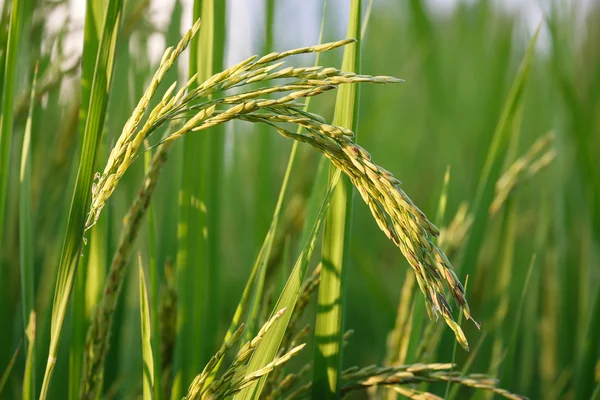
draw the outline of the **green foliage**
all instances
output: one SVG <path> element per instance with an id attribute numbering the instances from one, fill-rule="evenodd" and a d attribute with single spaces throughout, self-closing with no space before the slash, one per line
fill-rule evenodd
<path id="1" fill-rule="evenodd" d="M 143 400 L 149 400 L 153 398 L 155 379 L 154 373 L 155 369 L 154 366 L 152 342 L 151 323 L 151 319 L 148 293 L 144 275 L 143 266 L 141 259 L 141 255 L 138 254 L 138 264 L 140 300 L 141 331 L 143 362 Z"/>
<path id="2" fill-rule="evenodd" d="M 192 20 L 183 20 L 182 1 L 176 0 L 167 29 L 155 25 L 148 0 L 88 0 L 82 37 L 60 2 L 8 0 L 0 9 L 0 311 L 0 398 L 93 398 L 280 399 L 333 398 L 367 390 L 372 398 L 511 398 L 583 399 L 600 397 L 599 183 L 600 131 L 600 8 L 595 4 L 585 10 L 554 1 L 535 34 L 517 12 L 504 10 L 487 0 L 462 2 L 442 13 L 423 0 L 400 2 L 338 2 L 322 14 L 322 43 L 277 1 L 264 1 L 264 42 L 247 51 L 260 55 L 224 66 L 225 44 L 235 53 L 238 27 L 223 0 L 194 0 Z M 163 36 L 168 47 L 163 58 L 155 61 L 149 51 Z M 281 38 L 309 47 L 269 54 L 286 49 Z M 73 37 L 83 41 L 82 54 L 71 53 Z M 463 320 L 472 316 L 481 323 L 481 330 Z M 462 315 L 449 307 L 453 297 Z M 57 29 L 53 18 L 65 18 Z M 189 66 L 178 60 L 189 55 Z"/>
<path id="3" fill-rule="evenodd" d="M 3 46 L 3 68 L 1 105 L 0 124 L 0 164 L 1 168 L 0 173 L 0 242 L 2 242 L 6 209 L 10 161 L 11 142 L 13 135 L 13 110 L 15 94 L 16 74 L 19 55 L 19 49 L 22 32 L 22 24 L 24 16 L 24 12 L 25 0 L 14 0 L 12 4 L 10 15 L 10 22 L 8 26 L 8 37 L 6 41 L 6 47 Z"/>
<path id="4" fill-rule="evenodd" d="M 10 15 L 8 13 L 9 1 L 4 2 L 4 7 L 2 15 L 2 33 L 0 41 L 2 48 L 0 56 L 0 181 L 0 244 L 4 244 L 6 227 L 5 219 L 8 214 L 7 205 L 9 190 L 9 182 L 11 166 L 11 143 L 13 139 L 14 101 L 17 93 L 16 88 L 17 70 L 25 4 L 24 0 L 11 1 Z M 9 268 L 0 265 L 0 313 L 5 316 L 11 308 L 7 294 L 9 287 Z M 12 351 L 2 347 L 0 351 L 0 364 L 6 364 Z M 0 332 L 0 341 L 4 343 L 8 341 L 8 336 Z M 4 249 L 0 247 L 0 263 L 5 253 Z"/>
<path id="5" fill-rule="evenodd" d="M 315 328 L 316 347 L 314 364 L 313 389 L 313 399 L 336 399 L 339 395 L 339 372 L 342 366 L 342 340 L 344 315 L 345 277 L 349 262 L 349 254 L 352 209 L 352 186 L 349 179 L 345 177 L 336 186 L 324 228 L 322 255 L 322 271 L 318 299 L 319 308 Z M 347 38 L 357 38 L 357 42 L 345 48 L 341 69 L 360 74 L 360 54 L 362 23 L 362 0 L 352 0 L 350 7 L 350 15 L 348 23 Z M 358 122 L 358 84 L 344 86 L 338 91 L 333 123 L 357 132 Z M 337 169 L 332 165 L 329 174 L 331 183 Z"/>
<path id="6" fill-rule="evenodd" d="M 220 314 L 218 292 L 220 269 L 220 216 L 224 144 L 224 132 L 222 127 L 214 127 L 205 134 L 184 136 L 182 168 L 181 194 L 179 198 L 178 248 L 176 266 L 176 277 L 179 286 L 178 313 L 179 326 L 175 357 L 175 383 L 171 395 L 173 399 L 181 398 L 188 383 L 207 360 L 215 346 L 216 326 L 210 322 Z M 201 19 L 202 27 L 197 37 L 193 38 L 190 47 L 189 76 L 197 81 L 190 87 L 196 87 L 223 68 L 225 33 L 225 2 L 218 0 L 194 0 L 193 21 Z"/>
<path id="7" fill-rule="evenodd" d="M 532 60 L 539 31 L 539 27 L 528 47 L 524 58 L 520 66 L 504 105 L 503 110 L 493 135 L 491 144 L 485 160 L 474 203 L 474 216 L 470 234 L 465 246 L 464 254 L 460 273 L 463 277 L 473 274 L 481 246 L 488 217 L 489 210 L 493 200 L 495 192 L 496 182 L 500 177 L 513 130 L 512 125 L 519 110 L 531 68 Z"/>
<path id="8" fill-rule="evenodd" d="M 294 308 L 298 299 L 300 293 L 300 289 L 306 273 L 310 259 L 315 248 L 316 240 L 325 219 L 327 210 L 332 199 L 335 187 L 340 177 L 341 172 L 337 171 L 330 179 L 330 183 L 315 222 L 309 234 L 306 244 L 302 250 L 279 298 L 274 308 L 273 316 L 280 310 L 289 310 L 282 317 L 278 319 L 274 326 L 261 341 L 257 349 L 250 360 L 246 370 L 252 371 L 263 368 L 276 358 L 277 353 L 291 317 L 291 312 Z M 261 378 L 258 382 L 245 389 L 238 395 L 234 398 L 242 400 L 259 398 L 264 385 L 265 379 Z"/>
<path id="9" fill-rule="evenodd" d="M 26 328 L 27 346 L 27 357 L 23 382 L 23 398 L 27 400 L 36 399 L 35 361 L 36 349 L 35 347 L 36 315 L 34 306 L 35 292 L 35 272 L 33 262 L 34 251 L 33 246 L 33 238 L 31 200 L 31 141 L 33 113 L 38 70 L 36 64 L 32 85 L 29 109 L 21 155 L 19 206 L 21 287 L 23 315 L 23 323 L 27 322 Z"/>
<path id="10" fill-rule="evenodd" d="M 75 399 L 79 397 L 85 339 L 89 316 L 86 309 L 86 295 L 88 283 L 101 288 L 101 277 L 105 272 L 100 264 L 105 260 L 97 260 L 97 256 L 102 253 L 104 242 L 101 238 L 105 227 L 101 227 L 90 232 L 90 246 L 84 250 L 88 252 L 86 258 L 83 262 L 81 268 L 77 268 L 73 292 L 72 325 L 72 343 L 70 347 L 69 372 L 69 399 Z M 86 9 L 82 55 L 81 94 L 79 113 L 79 124 L 78 132 L 83 140 L 90 104 L 91 90 L 95 72 L 96 59 L 99 47 L 102 24 L 104 17 L 104 2 L 96 0 L 87 0 Z M 101 271 L 94 271 L 97 267 Z M 88 271 L 90 276 L 87 280 Z M 82 139 L 80 145 L 84 144 Z M 98 299 L 93 299 L 95 303 Z"/>
<path id="11" fill-rule="evenodd" d="M 100 40 L 90 95 L 90 107 L 87 115 L 80 162 L 78 168 L 77 179 L 68 219 L 67 230 L 64 239 L 60 260 L 52 313 L 50 349 L 40 398 L 45 399 L 47 395 L 58 352 L 58 347 L 67 310 L 69 298 L 83 243 L 83 237 L 87 208 L 90 200 L 97 152 L 102 134 L 112 76 L 116 43 L 120 26 L 123 5 L 120 0 L 112 0 L 107 3 L 102 36 Z"/>

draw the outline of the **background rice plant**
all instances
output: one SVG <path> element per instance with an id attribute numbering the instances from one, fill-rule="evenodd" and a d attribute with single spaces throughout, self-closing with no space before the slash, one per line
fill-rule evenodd
<path id="1" fill-rule="evenodd" d="M 405 78 L 403 85 L 360 86 L 358 133 L 361 145 L 382 165 L 402 181 L 402 188 L 442 231 L 439 241 L 461 279 L 469 275 L 467 298 L 482 331 L 463 323 L 472 352 L 456 348 L 453 333 L 441 321 L 430 323 L 412 270 L 397 248 L 382 234 L 362 200 L 351 207 L 352 228 L 345 243 L 343 333 L 352 328 L 339 370 L 342 392 L 363 379 L 347 367 L 388 364 L 457 362 L 454 371 L 497 375 L 503 388 L 533 398 L 590 398 L 599 385 L 600 241 L 600 96 L 600 6 L 545 2 L 540 19 L 528 24 L 519 12 L 490 1 L 459 2 L 443 9 L 422 0 L 404 2 L 375 1 L 361 45 L 361 73 Z M 105 33 L 106 3 L 118 8 L 118 2 L 86 1 L 85 21 L 73 21 L 66 2 L 4 0 L 0 9 L 0 84 L 2 96 L 0 146 L 0 306 L 4 329 L 0 330 L 0 398 L 79 397 L 83 346 L 90 319 L 100 298 L 126 214 L 144 180 L 144 157 L 157 153 L 156 148 L 142 155 L 130 166 L 83 246 L 72 218 L 83 219 L 95 172 L 102 171 L 109 153 L 155 71 L 164 46 L 175 45 L 197 16 L 204 20 L 198 40 L 165 78 L 150 106 L 156 105 L 172 82 L 184 83 L 197 71 L 199 82 L 248 56 L 318 43 L 320 20 L 324 20 L 324 42 L 345 38 L 352 2 L 330 2 L 323 17 L 321 1 L 242 2 L 230 1 L 128 1 Z M 152 204 L 132 250 L 142 258 L 131 257 L 115 312 L 101 391 L 106 398 L 149 397 L 148 376 L 155 379 L 153 398 L 181 397 L 223 341 L 271 223 L 292 143 L 269 128 L 238 121 L 174 142 L 155 189 Z M 326 182 L 315 179 L 329 168 L 311 147 L 299 143 L 268 259 L 264 261 L 261 295 L 253 300 L 253 318 L 245 314 L 232 328 L 251 320 L 210 378 L 215 391 L 238 353 L 282 307 L 276 305 L 306 244 L 310 234 L 324 198 Z M 251 367 L 267 367 L 276 352 L 262 362 L 255 361 L 275 336 L 288 341 L 280 325 L 289 318 L 291 330 L 311 325 L 301 342 L 308 345 L 281 368 L 248 382 L 249 387 L 263 387 L 263 396 L 293 393 L 275 390 L 284 378 L 297 379 L 294 389 L 311 383 L 318 311 L 317 289 L 298 318 L 288 308 L 266 333 L 250 359 Z M 420 380 L 427 374 L 429 381 L 394 392 L 385 389 L 351 392 L 352 398 L 417 396 L 422 390 L 459 399 L 473 397 L 475 389 L 433 379 L 431 370 L 412 372 Z M 187 200 L 195 210 L 221 210 L 202 219 L 207 235 L 196 220 L 187 250 L 196 257 L 183 275 L 181 224 L 187 219 L 181 189 L 198 188 Z M 311 100 L 310 110 L 333 122 L 336 94 L 324 94 Z M 42 388 L 50 342 L 57 355 L 51 386 Z M 531 50 L 527 80 L 519 72 L 538 22 L 541 26 L 537 44 Z M 341 68 L 343 50 L 322 54 L 319 64 Z M 321 240 L 315 240 L 315 256 L 302 265 L 307 279 L 320 260 Z M 529 159 L 531 146 L 552 130 L 554 139 Z M 94 82 L 106 78 L 113 52 L 112 84 L 94 92 Z M 312 65 L 314 58 L 297 55 L 287 65 Z M 147 146 L 155 146 L 167 126 L 149 136 Z M 508 186 L 508 196 L 495 211 L 493 203 Z M 154 374 L 144 374 L 151 346 Z M 176 321 L 185 313 L 193 327 L 185 328 Z M 53 314 L 53 302 L 63 303 L 62 314 Z M 85 138 L 88 132 L 96 137 L 93 150 Z M 32 86 L 35 64 L 39 71 L 34 91 Z M 84 179 L 77 176 L 82 164 L 87 167 Z M 106 39 L 104 58 L 96 58 Z M 26 314 L 35 310 L 34 325 Z M 248 389 L 236 396 L 253 397 Z"/>

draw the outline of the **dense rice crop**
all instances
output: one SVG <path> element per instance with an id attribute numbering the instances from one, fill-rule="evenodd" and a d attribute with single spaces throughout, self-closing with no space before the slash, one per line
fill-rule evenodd
<path id="1" fill-rule="evenodd" d="M 238 55 L 236 35 L 245 28 L 232 16 L 249 6 L 222 0 L 173 1 L 158 5 L 146 0 L 87 0 L 82 28 L 71 20 L 67 1 L 4 0 L 0 16 L 0 308 L 0 398 L 291 399 L 377 398 L 448 399 L 469 398 L 600 399 L 600 151 L 600 7 L 543 3 L 539 24 L 531 28 L 518 13 L 488 1 L 460 2 L 445 11 L 420 0 L 401 2 L 248 2 L 263 20 L 260 47 L 243 44 L 252 57 Z M 301 20 L 287 14 L 293 7 L 317 20 L 311 40 L 299 36 Z M 166 24 L 157 23 L 156 13 L 169 15 Z M 156 43 L 167 43 L 156 58 Z"/>

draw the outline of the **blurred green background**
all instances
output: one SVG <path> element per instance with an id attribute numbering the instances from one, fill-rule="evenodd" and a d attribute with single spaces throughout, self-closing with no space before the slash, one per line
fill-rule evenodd
<path id="1" fill-rule="evenodd" d="M 395 76 L 407 80 L 402 85 L 360 87 L 358 142 L 370 152 L 376 162 L 395 174 L 407 194 L 432 220 L 436 214 L 446 169 L 450 167 L 446 212 L 440 227 L 449 226 L 461 203 L 473 204 L 486 156 L 508 92 L 533 31 L 541 23 L 541 32 L 524 96 L 520 134 L 511 151 L 521 157 L 536 140 L 552 130 L 557 157 L 552 164 L 516 188 L 505 208 L 489 219 L 467 293 L 474 317 L 483 325 L 480 332 L 468 325 L 466 332 L 475 354 L 468 371 L 501 376 L 500 386 L 535 399 L 578 399 L 577 385 L 594 388 L 599 384 L 600 257 L 600 4 L 535 0 L 512 8 L 493 1 L 446 1 L 444 6 L 420 0 L 375 1 L 362 45 L 362 74 Z M 82 23 L 72 5 L 40 1 L 26 29 L 20 54 L 9 188 L 18 188 L 18 169 L 27 105 L 31 64 L 40 60 L 40 99 L 34 113 L 32 207 L 39 343 L 38 378 L 43 375 L 52 293 L 78 156 L 79 57 Z M 219 310 L 214 347 L 225 332 L 271 220 L 292 143 L 273 132 L 238 122 L 227 125 L 222 200 L 221 272 L 214 306 Z M 398 250 L 381 232 L 359 196 L 355 197 L 344 325 L 355 332 L 344 354 L 344 366 L 382 364 L 386 356 L 388 333 L 394 329 L 400 295 L 409 265 Z M 100 160 L 101 165 L 142 93 L 165 43 L 172 44 L 191 26 L 190 5 L 182 1 L 154 3 L 141 0 L 129 0 L 117 52 L 114 78 Z M 266 5 L 259 1 L 230 1 L 227 5 L 228 19 L 226 67 L 253 54 L 317 43 L 321 16 L 321 1 L 275 1 L 274 21 L 266 17 Z M 23 338 L 19 279 L 18 190 L 10 190 L 1 249 L 0 302 L 0 373 Z M 127 379 L 139 379 L 141 347 L 130 343 L 139 343 L 138 276 L 131 272 L 120 302 L 104 383 L 119 398 L 128 396 Z M 290 271 L 299 248 L 305 213 L 320 155 L 307 146 L 301 146 L 271 264 L 271 281 L 277 282 L 280 265 Z M 157 261 L 162 265 L 175 258 L 182 143 L 177 143 L 171 153 L 153 200 L 157 231 Z M 106 252 L 95 255 L 96 265 L 87 276 L 90 310 L 117 242 L 123 216 L 143 181 L 142 159 L 134 164 L 106 206 L 101 221 Z M 349 5 L 342 0 L 329 2 L 325 19 L 325 41 L 344 38 Z M 427 361 L 451 362 L 454 348 L 452 332 L 439 320 L 442 336 L 439 345 L 427 355 Z M 67 385 L 69 332 L 65 330 L 53 386 L 55 396 Z M 21 354 L 2 397 L 18 399 L 25 356 Z M 335 95 L 327 94 L 314 100 L 312 110 L 332 120 Z M 341 51 L 322 56 L 321 65 L 340 66 Z M 470 356 L 459 348 L 455 355 L 460 370 Z M 139 237 L 137 248 L 144 255 L 147 250 L 146 229 Z M 303 365 L 313 353 L 306 350 L 291 365 Z M 460 276 L 461 254 L 460 250 L 450 257 Z M 3 6 L 3 44 L 6 40 L 7 0 Z M 312 57 L 296 58 L 295 64 L 312 65 Z M 179 62 L 180 81 L 184 81 L 187 62 Z M 304 318 L 313 325 L 316 306 Z M 515 228 L 506 232 L 509 219 Z M 507 343 L 514 353 L 508 359 Z"/>

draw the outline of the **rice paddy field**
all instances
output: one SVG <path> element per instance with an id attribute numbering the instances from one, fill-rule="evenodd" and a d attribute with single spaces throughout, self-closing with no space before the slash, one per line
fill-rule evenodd
<path id="1" fill-rule="evenodd" d="M 348 0 L 328 1 L 120 0 L 3 0 L 0 11 L 0 399 L 402 399 L 600 399 L 600 2 L 539 0 L 515 8 L 500 1 Z"/>

